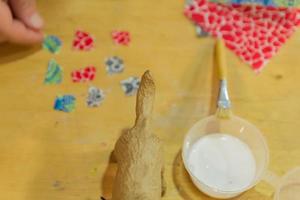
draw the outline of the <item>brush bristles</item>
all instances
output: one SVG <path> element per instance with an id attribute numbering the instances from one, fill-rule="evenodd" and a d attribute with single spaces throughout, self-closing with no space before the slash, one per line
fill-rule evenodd
<path id="1" fill-rule="evenodd" d="M 218 118 L 226 119 L 230 118 L 230 117 L 232 113 L 231 109 L 227 108 L 218 108 L 216 114 Z"/>

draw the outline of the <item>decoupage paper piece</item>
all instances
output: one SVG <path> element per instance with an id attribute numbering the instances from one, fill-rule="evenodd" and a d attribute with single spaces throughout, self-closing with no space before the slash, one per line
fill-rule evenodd
<path id="1" fill-rule="evenodd" d="M 96 87 L 92 86 L 91 87 L 90 86 L 88 90 L 87 105 L 89 107 L 97 107 L 102 103 L 105 98 L 105 96 L 104 91 Z"/>
<path id="2" fill-rule="evenodd" d="M 255 71 L 259 72 L 278 51 L 287 40 L 295 31 L 300 24 L 299 13 L 299 9 L 266 7 L 262 6 L 228 5 L 208 2 L 205 0 L 194 0 L 193 4 L 185 8 L 185 15 L 191 19 L 204 29 L 204 31 L 215 37 L 221 37 L 225 42 L 226 46 L 230 49 L 244 61 L 252 66 Z"/>
<path id="3" fill-rule="evenodd" d="M 60 53 L 59 52 L 62 46 L 62 42 L 57 36 L 53 35 L 49 35 L 45 37 L 43 41 L 43 48 L 46 49 L 50 52 L 54 54 Z"/>
<path id="4" fill-rule="evenodd" d="M 198 37 L 205 37 L 209 35 L 209 33 L 205 32 L 201 26 L 197 25 L 195 26 L 196 28 L 196 33 Z"/>
<path id="5" fill-rule="evenodd" d="M 193 0 L 185 0 L 185 5 L 189 5 L 193 3 Z"/>
<path id="6" fill-rule="evenodd" d="M 73 49 L 83 51 L 89 51 L 93 49 L 94 47 L 94 42 L 95 40 L 93 36 L 87 32 L 81 31 L 79 30 L 75 32 L 75 37 L 73 41 Z"/>
<path id="7" fill-rule="evenodd" d="M 71 75 L 72 77 L 73 82 L 85 82 L 94 80 L 96 73 L 96 68 L 93 66 L 89 66 L 85 67 L 85 68 L 73 71 Z"/>
<path id="8" fill-rule="evenodd" d="M 111 57 L 107 58 L 105 62 L 106 68 L 107 73 L 111 75 L 113 74 L 117 74 L 123 72 L 124 68 L 124 63 L 122 59 L 116 56 Z"/>
<path id="9" fill-rule="evenodd" d="M 75 107 L 76 98 L 72 95 L 63 95 L 61 96 L 57 96 L 56 101 L 55 99 L 54 109 L 60 111 L 66 112 L 70 112 L 74 111 Z"/>
<path id="10" fill-rule="evenodd" d="M 62 82 L 62 78 L 63 74 L 61 66 L 55 61 L 57 60 L 51 59 L 48 64 L 48 66 L 46 74 L 44 81 L 45 84 L 58 84 Z"/>
<path id="11" fill-rule="evenodd" d="M 112 34 L 112 38 L 116 44 L 121 45 L 128 46 L 131 40 L 130 33 L 127 31 L 113 31 Z"/>
<path id="12" fill-rule="evenodd" d="M 120 82 L 121 84 L 122 89 L 124 93 L 126 96 L 130 96 L 135 95 L 139 87 L 140 83 L 140 79 L 137 77 L 129 77 L 129 78 Z"/>

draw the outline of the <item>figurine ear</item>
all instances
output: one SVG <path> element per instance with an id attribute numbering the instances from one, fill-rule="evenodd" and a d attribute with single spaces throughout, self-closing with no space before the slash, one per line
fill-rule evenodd
<path id="1" fill-rule="evenodd" d="M 143 121 L 151 116 L 153 108 L 153 104 L 155 96 L 155 84 L 153 79 L 149 71 L 146 71 L 142 77 L 142 78 L 137 95 L 136 106 L 136 124 Z"/>

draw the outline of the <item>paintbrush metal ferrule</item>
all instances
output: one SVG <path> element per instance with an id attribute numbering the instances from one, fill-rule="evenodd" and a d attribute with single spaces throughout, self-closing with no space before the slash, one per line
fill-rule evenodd
<path id="1" fill-rule="evenodd" d="M 220 80 L 220 88 L 218 102 L 218 108 L 226 109 L 230 109 L 231 108 L 231 104 L 228 93 L 227 82 L 226 80 Z"/>

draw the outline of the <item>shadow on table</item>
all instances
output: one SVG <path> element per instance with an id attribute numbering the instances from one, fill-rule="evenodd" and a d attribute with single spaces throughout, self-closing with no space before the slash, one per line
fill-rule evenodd
<path id="1" fill-rule="evenodd" d="M 40 45 L 32 46 L 25 46 L 17 45 L 6 43 L 0 45 L 0 64 L 2 64 L 12 62 L 21 59 L 25 58 L 33 54 L 41 49 Z"/>
<path id="2" fill-rule="evenodd" d="M 110 156 L 109 161 L 106 168 L 100 185 L 101 195 L 104 199 L 108 200 L 112 198 L 113 185 L 117 170 L 117 161 L 113 154 L 113 152 L 111 152 Z M 129 128 L 124 128 L 121 132 L 120 136 L 123 134 L 127 133 L 129 130 Z"/>
<path id="3" fill-rule="evenodd" d="M 101 195 L 104 199 L 108 200 L 112 198 L 113 185 L 115 176 L 117 171 L 117 163 L 113 155 L 113 151 L 110 156 L 109 162 L 104 172 L 103 179 L 102 177 L 101 184 Z"/>

